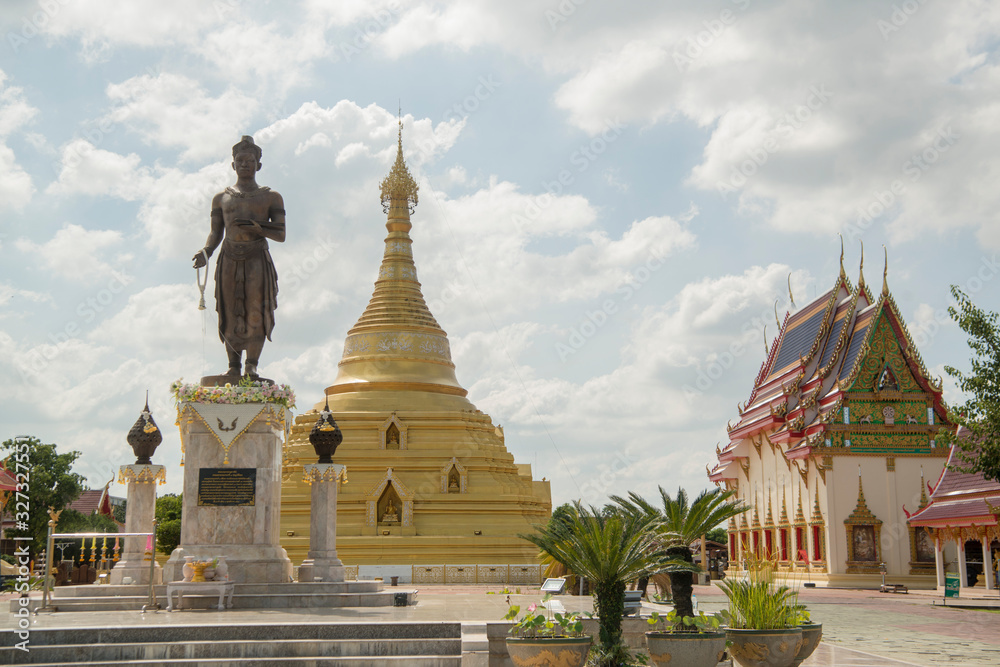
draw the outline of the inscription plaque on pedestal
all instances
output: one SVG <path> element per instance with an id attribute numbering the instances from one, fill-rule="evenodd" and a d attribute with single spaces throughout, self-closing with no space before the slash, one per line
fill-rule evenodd
<path id="1" fill-rule="evenodd" d="M 255 502 L 256 468 L 201 468 L 199 471 L 198 506 L 254 506 Z"/>

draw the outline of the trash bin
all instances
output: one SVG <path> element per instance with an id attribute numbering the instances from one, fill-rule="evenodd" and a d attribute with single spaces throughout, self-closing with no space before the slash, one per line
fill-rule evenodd
<path id="1" fill-rule="evenodd" d="M 399 577 L 397 576 L 390 576 L 391 583 L 389 584 L 392 586 L 398 586 L 398 581 Z"/>

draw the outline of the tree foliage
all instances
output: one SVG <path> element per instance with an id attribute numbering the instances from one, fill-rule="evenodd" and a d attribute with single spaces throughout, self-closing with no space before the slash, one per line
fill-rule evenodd
<path id="1" fill-rule="evenodd" d="M 157 523 L 156 535 L 157 549 L 160 553 L 170 554 L 179 545 L 181 533 L 181 521 L 183 501 L 181 494 L 166 494 L 156 499 L 155 516 Z"/>
<path id="2" fill-rule="evenodd" d="M 981 473 L 985 478 L 1000 481 L 1000 330 L 997 313 L 985 311 L 975 305 L 968 296 L 956 286 L 952 286 L 951 292 L 956 301 L 956 306 L 949 307 L 948 312 L 961 329 L 970 336 L 968 343 L 972 352 L 971 371 L 967 374 L 951 366 L 944 367 L 948 374 L 955 378 L 959 388 L 969 397 L 964 404 L 955 407 L 949 411 L 949 418 L 953 423 L 970 430 L 971 436 L 959 439 L 953 429 L 943 433 L 939 440 L 943 444 L 956 444 L 962 465 L 954 466 L 961 472 Z"/>
<path id="3" fill-rule="evenodd" d="M 625 512 L 650 523 L 658 534 L 660 545 L 672 560 L 684 563 L 689 567 L 667 569 L 671 575 L 671 592 L 679 622 L 685 617 L 694 616 L 692 601 L 693 583 L 693 572 L 700 570 L 693 562 L 692 543 L 729 519 L 747 510 L 741 502 L 732 499 L 736 491 L 717 489 L 702 491 L 691 504 L 686 492 L 680 488 L 673 499 L 663 488 L 659 486 L 660 506 L 655 505 L 634 492 L 630 492 L 627 498 L 612 496 L 612 500 Z"/>
<path id="4" fill-rule="evenodd" d="M 621 665 L 622 656 L 628 654 L 623 645 L 621 625 L 626 582 L 676 566 L 684 567 L 683 563 L 674 563 L 657 544 L 659 534 L 645 517 L 623 512 L 606 513 L 598 508 L 584 506 L 577 501 L 571 508 L 561 514 L 561 519 L 536 529 L 536 533 L 520 536 L 536 545 L 545 554 L 566 566 L 570 570 L 589 579 L 593 590 L 600 629 L 599 642 L 603 657 L 600 664 Z"/>
<path id="5" fill-rule="evenodd" d="M 18 480 L 21 484 L 20 495 L 16 493 L 9 495 L 2 509 L 16 521 L 15 527 L 4 531 L 7 537 L 31 537 L 28 547 L 33 556 L 45 551 L 50 507 L 60 511 L 78 498 L 84 489 L 85 477 L 72 471 L 73 464 L 81 454 L 78 450 L 59 454 L 55 444 L 43 444 L 38 438 L 28 437 L 23 439 L 10 439 L 3 442 L 0 449 L 5 455 L 5 465 L 11 473 L 21 475 Z M 23 476 L 27 472 L 27 482 Z"/>

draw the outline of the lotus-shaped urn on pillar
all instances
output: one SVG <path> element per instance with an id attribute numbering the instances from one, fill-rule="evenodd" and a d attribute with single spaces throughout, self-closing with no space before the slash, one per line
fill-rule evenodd
<path id="1" fill-rule="evenodd" d="M 332 457 L 336 449 L 342 442 L 343 436 L 330 411 L 327 398 L 324 408 L 309 435 L 309 440 L 319 458 L 317 463 L 324 464 L 332 463 Z"/>
<path id="2" fill-rule="evenodd" d="M 146 403 L 140 416 L 128 433 L 127 440 L 137 458 L 135 464 L 151 464 L 151 456 L 162 441 L 162 435 L 153 418 L 149 409 L 147 396 Z"/>

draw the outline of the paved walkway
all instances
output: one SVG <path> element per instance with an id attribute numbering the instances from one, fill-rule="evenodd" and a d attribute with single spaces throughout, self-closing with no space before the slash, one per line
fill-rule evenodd
<path id="1" fill-rule="evenodd" d="M 950 665 L 971 666 L 1000 665 L 1000 613 L 942 607 L 940 599 L 927 594 L 892 595 L 868 591 L 824 589 L 803 590 L 799 600 L 807 605 L 815 621 L 824 623 L 824 643 L 802 667 L 886 667 Z M 421 586 L 417 606 L 335 609 L 252 610 L 162 612 L 142 614 L 138 612 L 60 612 L 32 617 L 33 627 L 97 627 L 144 625 L 219 623 L 297 622 L 301 621 L 362 622 L 451 620 L 467 622 L 498 621 L 506 614 L 507 604 L 498 587 L 474 586 Z M 720 609 L 726 604 L 722 592 L 714 586 L 696 586 L 695 590 L 701 610 L 709 611 Z M 568 610 L 590 610 L 590 597 L 560 596 Z M 0 627 L 11 628 L 15 622 L 5 596 L 0 597 Z M 523 588 L 524 595 L 511 595 L 513 602 L 525 606 L 540 599 L 540 594 L 527 595 Z M 663 607 L 645 604 L 643 613 Z"/>

